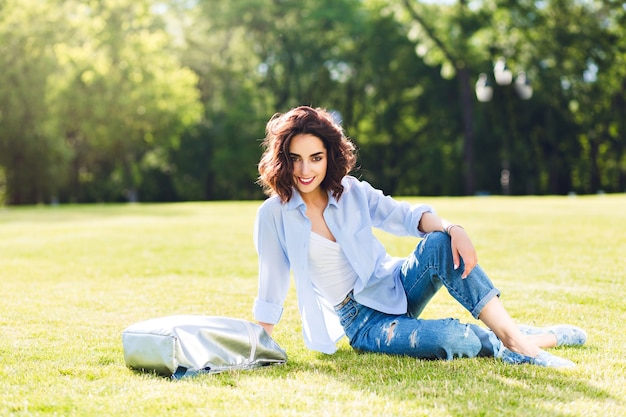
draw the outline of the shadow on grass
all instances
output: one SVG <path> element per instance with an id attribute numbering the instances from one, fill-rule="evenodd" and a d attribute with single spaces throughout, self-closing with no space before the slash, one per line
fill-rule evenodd
<path id="1" fill-rule="evenodd" d="M 292 378 L 302 379 L 306 385 L 306 375 L 317 375 L 338 382 L 353 392 L 357 398 L 364 393 L 382 397 L 391 402 L 415 404 L 422 407 L 431 405 L 452 415 L 513 415 L 538 415 L 562 416 L 583 415 L 584 411 L 577 409 L 582 405 L 584 410 L 612 409 L 624 407 L 623 401 L 603 390 L 588 383 L 581 369 L 567 370 L 556 370 L 527 365 L 516 366 L 505 364 L 492 358 L 459 359 L 451 361 L 427 361 L 406 357 L 353 352 L 350 348 L 343 347 L 333 355 L 314 355 L 310 361 L 291 357 L 285 365 L 267 367 L 257 370 L 229 372 L 199 377 L 205 381 L 210 377 L 212 385 L 236 387 L 252 374 L 273 384 L 277 381 Z"/>
<path id="2" fill-rule="evenodd" d="M 492 414 L 499 410 L 508 414 L 512 409 L 525 410 L 516 415 L 537 415 L 568 416 L 581 414 L 572 403 L 598 404 L 605 403 L 602 409 L 610 408 L 616 405 L 623 406 L 622 401 L 603 390 L 589 384 L 580 370 L 556 370 L 527 365 L 513 366 L 492 358 L 459 359 L 451 361 L 427 361 L 404 357 L 365 353 L 357 353 L 349 349 L 343 349 L 331 356 L 320 355 L 315 364 L 291 363 L 293 367 L 319 372 L 325 372 L 331 377 L 338 378 L 356 390 L 363 390 L 399 401 L 415 400 L 425 402 L 430 401 L 456 415 L 472 410 L 478 411 L 480 415 Z"/>
<path id="3" fill-rule="evenodd" d="M 433 408 L 453 416 L 494 415 L 541 416 L 617 415 L 610 411 L 624 410 L 624 400 L 616 397 L 609 392 L 590 383 L 583 364 L 572 370 L 557 370 L 528 365 L 509 365 L 492 358 L 457 359 L 452 361 L 420 360 L 408 357 L 355 352 L 345 342 L 334 355 L 316 354 L 302 349 L 291 352 L 287 363 L 279 366 L 269 366 L 252 370 L 225 372 L 219 374 L 205 375 L 184 379 L 193 384 L 197 382 L 216 387 L 238 388 L 247 385 L 249 377 L 263 385 L 280 387 L 288 380 L 302 384 L 302 390 L 312 395 L 323 395 L 337 383 L 351 396 L 357 399 L 364 395 L 383 398 L 391 403 L 402 404 L 409 407 Z M 311 387 L 311 381 L 329 381 L 329 388 Z M 572 349 L 558 348 L 554 352 L 567 358 Z M 590 346 L 575 349 L 589 352 L 597 349 Z M 351 400 L 346 397 L 346 404 L 351 404 Z M 146 377 L 162 378 L 155 375 Z"/>

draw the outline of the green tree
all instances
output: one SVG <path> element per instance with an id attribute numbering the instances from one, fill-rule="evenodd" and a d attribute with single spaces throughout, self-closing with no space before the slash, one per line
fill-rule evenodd
<path id="1" fill-rule="evenodd" d="M 416 44 L 416 51 L 431 65 L 440 66 L 444 77 L 453 76 L 459 80 L 458 96 L 464 128 L 465 148 L 464 158 L 468 176 L 472 176 L 472 159 L 476 160 L 474 173 L 478 189 L 496 190 L 498 159 L 509 160 L 512 176 L 511 191 L 516 194 L 529 193 L 565 193 L 569 191 L 593 192 L 602 186 L 617 192 L 624 170 L 620 166 L 623 150 L 618 132 L 624 130 L 619 124 L 620 94 L 611 94 L 620 84 L 623 79 L 623 63 L 616 57 L 624 57 L 623 46 L 617 41 L 623 29 L 624 9 L 619 2 L 551 0 L 545 2 L 497 0 L 473 2 L 462 0 L 446 5 L 422 4 L 416 1 L 402 0 L 404 13 L 398 13 L 399 19 L 415 24 L 408 32 Z M 500 57 L 504 57 L 513 71 L 524 71 L 532 81 L 535 93 L 531 101 L 524 103 L 515 97 L 513 90 L 496 87 L 493 104 L 478 106 L 468 97 L 479 72 L 491 73 L 491 65 Z M 472 180 L 467 178 L 466 190 L 470 192 Z M 479 150 L 474 156 L 471 147 Z"/>
<path id="2" fill-rule="evenodd" d="M 626 42 L 624 35 L 626 19 L 626 10 L 621 2 L 596 1 L 578 5 L 568 26 L 574 31 L 576 50 L 570 65 L 578 64 L 576 75 L 567 78 L 568 109 L 579 129 L 575 138 L 581 153 L 571 161 L 573 168 L 572 182 L 574 189 L 581 192 L 597 192 L 601 190 L 613 192 L 622 192 L 626 190 L 626 121 L 623 116 L 626 112 Z M 557 14 L 556 8 L 563 5 L 555 3 L 552 12 L 553 17 Z"/>
<path id="3" fill-rule="evenodd" d="M 326 107 L 341 114 L 345 129 L 362 150 L 362 161 L 366 169 L 358 173 L 389 192 L 458 193 L 458 181 L 444 181 L 446 169 L 456 164 L 448 155 L 456 151 L 446 135 L 441 135 L 442 126 L 454 125 L 454 119 L 439 111 L 437 118 L 428 118 L 428 111 L 433 109 L 431 97 L 440 97 L 444 110 L 448 104 L 447 81 L 433 82 L 433 70 L 420 61 L 403 32 L 403 28 L 381 4 L 345 0 L 328 2 L 251 0 L 236 2 L 205 1 L 189 9 L 176 2 L 180 14 L 190 19 L 185 31 L 188 46 L 183 59 L 200 77 L 200 88 L 206 111 L 206 124 L 193 135 L 184 139 L 186 144 L 174 157 L 180 161 L 186 153 L 184 148 L 195 149 L 206 158 L 208 164 L 195 163 L 184 167 L 177 161 L 176 182 L 194 183 L 195 197 L 213 198 L 258 196 L 259 190 L 254 184 L 264 124 L 272 114 L 302 104 Z M 424 170 L 414 169 L 423 164 Z"/>
<path id="4" fill-rule="evenodd" d="M 64 182 L 62 167 L 71 155 L 65 147 L 63 139 L 50 130 L 50 121 L 47 102 L 48 92 L 48 81 L 57 69 L 52 46 L 62 34 L 58 28 L 64 28 L 64 8 L 33 0 L 17 1 L 5 0 L 0 8 L 0 166 L 4 168 L 6 187 L 6 201 L 10 204 L 39 203 L 47 201 L 56 194 Z"/>
<path id="5" fill-rule="evenodd" d="M 390 194 L 412 194 L 433 195 L 462 193 L 462 172 L 453 168 L 459 165 L 455 156 L 460 153 L 456 147 L 459 125 L 456 121 L 457 107 L 450 100 L 455 84 L 439 77 L 437 68 L 427 66 L 415 53 L 414 44 L 407 39 L 405 26 L 396 20 L 387 2 L 371 1 L 361 12 L 368 16 L 360 24 L 352 37 L 353 47 L 345 51 L 343 59 L 354 69 L 352 76 L 344 83 L 337 86 L 341 97 L 336 106 L 343 116 L 346 130 L 360 148 L 360 160 L 363 168 L 358 174 Z"/>
<path id="6" fill-rule="evenodd" d="M 187 148 L 198 149 L 206 160 L 206 164 L 198 163 L 183 166 L 181 158 L 185 153 L 184 149 L 172 155 L 177 170 L 174 179 L 176 184 L 192 182 L 195 198 L 248 198 L 261 196 L 260 189 L 254 183 L 257 177 L 256 166 L 261 150 L 259 146 L 265 123 L 271 115 L 299 104 L 306 104 L 330 107 L 336 104 L 341 92 L 332 90 L 344 74 L 339 74 L 345 67 L 340 58 L 345 44 L 350 42 L 350 38 L 343 30 L 342 22 L 354 15 L 359 2 L 347 0 L 336 2 L 250 0 L 234 2 L 204 1 L 190 8 L 186 2 L 170 2 L 171 13 L 178 13 L 178 24 L 183 30 L 188 47 L 183 54 L 183 61 L 198 74 L 202 100 L 205 105 L 205 122 L 194 134 L 185 138 Z"/>
<path id="7" fill-rule="evenodd" d="M 71 186 L 67 191 L 67 198 L 82 201 L 137 199 L 146 173 L 169 172 L 167 153 L 180 145 L 180 137 L 187 128 L 198 122 L 202 114 L 196 87 L 197 79 L 193 72 L 181 66 L 172 47 L 172 34 L 167 32 L 161 18 L 155 14 L 150 1 L 124 1 L 105 3 L 93 1 L 86 4 L 79 2 L 74 3 L 71 40 L 55 46 L 57 56 L 62 65 L 63 72 L 59 72 L 54 83 L 54 119 L 75 154 L 71 169 Z"/>
<path id="8" fill-rule="evenodd" d="M 416 51 L 427 63 L 441 68 L 441 75 L 445 78 L 456 78 L 458 85 L 458 108 L 461 119 L 462 137 L 462 161 L 464 181 L 464 193 L 472 195 L 476 190 L 475 150 L 477 145 L 475 138 L 473 85 L 476 75 L 475 71 L 476 63 L 488 58 L 481 41 L 483 34 L 484 11 L 471 9 L 468 0 L 460 0 L 453 5 L 443 5 L 424 4 L 409 0 L 402 0 L 405 13 L 397 12 L 402 20 L 411 22 L 409 37 L 416 42 Z"/>
<path id="9" fill-rule="evenodd" d="M 51 201 L 111 201 L 137 198 L 155 200 L 244 199 L 261 197 L 261 189 L 254 184 L 265 122 L 273 114 L 301 104 L 326 107 L 340 114 L 344 128 L 359 146 L 362 169 L 356 173 L 392 194 L 466 195 L 478 190 L 500 192 L 500 171 L 505 161 L 512 174 L 509 190 L 512 194 L 620 191 L 626 189 L 625 62 L 625 10 L 619 1 L 461 0 L 436 4 L 409 0 L 307 0 L 169 1 L 141 0 L 132 2 L 4 0 L 0 8 L 0 168 L 4 175 L 6 201 L 11 204 Z M 535 90 L 531 101 L 519 101 L 513 87 L 496 87 L 492 103 L 476 103 L 472 90 L 479 73 L 492 73 L 492 63 L 502 55 L 514 71 L 525 71 Z"/>

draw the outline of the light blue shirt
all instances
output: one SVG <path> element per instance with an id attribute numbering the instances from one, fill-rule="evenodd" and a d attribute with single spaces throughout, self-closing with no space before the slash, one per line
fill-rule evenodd
<path id="1" fill-rule="evenodd" d="M 274 324 L 279 323 L 290 283 L 290 272 L 293 272 L 302 324 L 303 337 L 308 348 L 325 353 L 333 353 L 337 350 L 336 343 L 345 335 L 333 306 L 324 299 L 314 287 L 309 276 L 308 257 L 311 223 L 305 214 L 306 206 L 299 193 L 295 189 L 292 198 L 284 205 L 276 195 L 269 198 L 258 208 L 254 231 L 254 240 L 259 262 L 258 295 L 254 302 L 253 313 L 258 321 Z M 373 233 L 372 228 L 379 228 L 394 235 L 424 237 L 418 228 L 422 213 L 434 211 L 429 205 L 411 205 L 386 196 L 366 182 L 347 175 L 343 180 L 344 191 L 339 200 L 329 195 L 329 202 L 323 214 L 326 223 L 358 277 L 354 290 L 354 297 L 361 304 L 389 314 L 404 314 L 407 310 L 407 300 L 398 272 L 404 259 L 390 256 Z"/>

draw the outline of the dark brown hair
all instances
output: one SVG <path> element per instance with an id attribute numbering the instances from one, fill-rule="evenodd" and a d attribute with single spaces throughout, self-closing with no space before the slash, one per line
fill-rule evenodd
<path id="1" fill-rule="evenodd" d="M 330 113 L 324 109 L 305 106 L 299 106 L 283 114 L 275 114 L 268 122 L 266 128 L 266 135 L 262 144 L 264 151 L 258 166 L 259 176 L 257 183 L 261 185 L 267 195 L 278 195 L 283 203 L 290 200 L 293 194 L 294 181 L 293 176 L 293 164 L 290 157 L 289 149 L 292 138 L 301 134 L 311 134 L 321 139 L 327 152 L 328 162 L 326 175 L 320 186 L 325 190 L 330 190 L 335 198 L 339 199 L 343 191 L 342 180 L 354 167 L 356 163 L 356 153 L 355 146 L 344 134 L 341 126 L 336 123 Z"/>

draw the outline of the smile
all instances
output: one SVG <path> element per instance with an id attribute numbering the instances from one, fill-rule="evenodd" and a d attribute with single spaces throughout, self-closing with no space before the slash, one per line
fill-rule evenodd
<path id="1" fill-rule="evenodd" d="M 304 178 L 298 177 L 298 181 L 299 180 L 301 184 L 305 185 L 309 185 L 310 184 L 314 181 L 315 177 L 309 178 Z"/>

